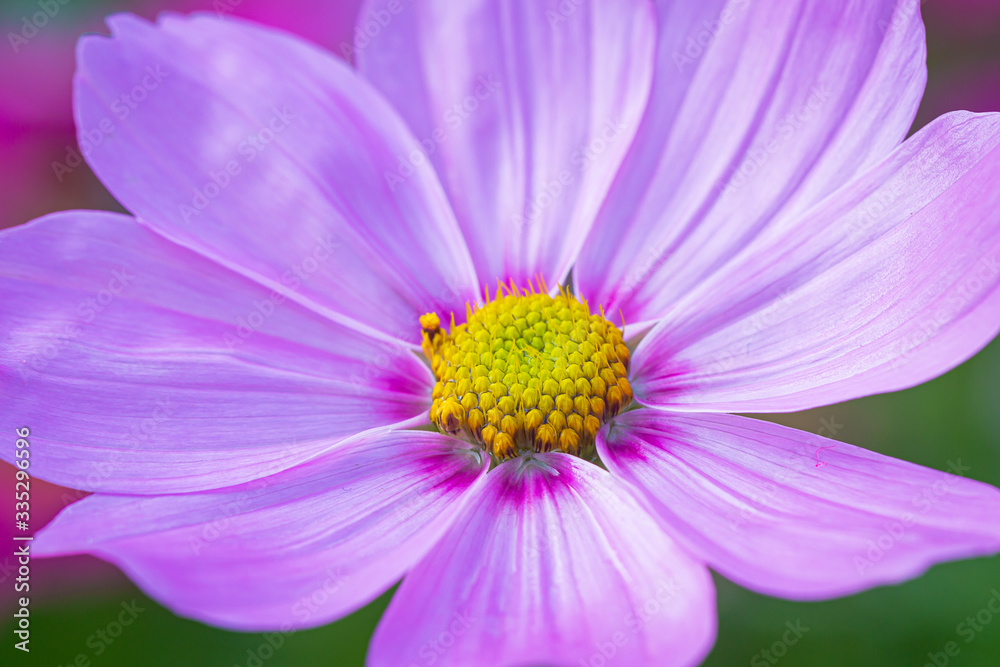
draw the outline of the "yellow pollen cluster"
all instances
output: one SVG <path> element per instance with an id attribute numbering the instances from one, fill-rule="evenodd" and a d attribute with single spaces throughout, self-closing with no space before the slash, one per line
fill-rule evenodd
<path id="1" fill-rule="evenodd" d="M 484 445 L 495 458 L 503 460 L 527 451 L 561 451 L 577 455 L 588 455 L 601 425 L 629 405 L 633 396 L 627 377 L 630 354 L 619 329 L 601 314 L 591 314 L 588 306 L 565 291 L 553 297 L 530 288 L 522 291 L 513 285 L 508 289 L 501 286 L 492 302 L 487 291 L 485 306 L 467 306 L 467 323 L 455 326 L 453 316 L 450 333 L 441 328 L 440 318 L 433 312 L 420 317 L 424 349 L 437 380 L 429 419 L 447 434 L 464 435 Z"/>

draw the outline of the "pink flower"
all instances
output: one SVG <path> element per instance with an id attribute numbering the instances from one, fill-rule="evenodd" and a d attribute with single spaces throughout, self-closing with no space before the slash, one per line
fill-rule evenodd
<path id="1" fill-rule="evenodd" d="M 36 555 L 91 553 L 116 563 L 146 591 L 180 614 L 234 629 L 289 632 L 335 620 L 403 580 L 369 648 L 372 666 L 569 664 L 693 665 L 711 649 L 716 623 L 710 568 L 753 590 L 797 600 L 823 599 L 915 577 L 936 562 L 1000 552 L 1000 490 L 959 476 L 932 470 L 733 413 L 793 411 L 920 384 L 969 358 L 999 331 L 1000 114 L 950 113 L 904 142 L 925 82 L 923 31 L 916 2 L 804 2 L 402 2 L 368 4 L 352 67 L 297 38 L 234 20 L 165 16 L 156 26 L 126 15 L 109 19 L 113 37 L 82 40 L 75 86 L 76 123 L 93 169 L 133 216 L 90 212 L 58 213 L 1 234 L 0 433 L 29 426 L 32 474 L 95 494 L 67 508 L 36 538 Z"/>

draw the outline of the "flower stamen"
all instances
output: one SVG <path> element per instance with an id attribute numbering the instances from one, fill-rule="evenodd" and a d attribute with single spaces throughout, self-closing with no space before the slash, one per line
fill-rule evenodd
<path id="1" fill-rule="evenodd" d="M 450 332 L 445 331 L 436 312 L 420 317 L 424 349 L 436 378 L 429 419 L 444 433 L 465 436 L 482 445 L 500 461 L 527 452 L 561 451 L 576 455 L 590 455 L 599 427 L 630 405 L 633 395 L 627 376 L 630 354 L 619 329 L 601 314 L 591 314 L 589 306 L 564 289 L 554 297 L 530 287 L 522 290 L 512 283 L 509 287 L 500 284 L 492 301 L 487 290 L 485 305 L 467 304 L 467 322 L 456 327 L 453 316 Z"/>

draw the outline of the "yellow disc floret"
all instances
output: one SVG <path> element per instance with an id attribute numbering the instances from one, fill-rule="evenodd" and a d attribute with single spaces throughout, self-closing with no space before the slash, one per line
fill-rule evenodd
<path id="1" fill-rule="evenodd" d="M 514 288 L 497 290 L 496 298 L 482 306 L 468 306 L 466 323 L 455 326 L 453 317 L 450 333 L 441 328 L 440 318 L 433 312 L 420 317 L 424 349 L 436 377 L 430 419 L 445 433 L 465 436 L 484 445 L 495 458 L 506 459 L 527 451 L 561 451 L 577 455 L 589 455 L 600 426 L 628 406 L 633 397 L 627 374 L 630 354 L 619 329 L 601 314 L 591 314 L 589 307 L 567 292 L 554 296 Z"/>

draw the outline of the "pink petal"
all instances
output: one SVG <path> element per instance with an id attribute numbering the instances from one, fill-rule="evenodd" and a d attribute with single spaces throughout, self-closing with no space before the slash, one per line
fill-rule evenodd
<path id="1" fill-rule="evenodd" d="M 179 614 L 237 630 L 286 630 L 326 624 L 371 601 L 398 580 L 442 535 L 466 500 L 480 487 L 489 463 L 459 440 L 427 432 L 400 431 L 373 436 L 361 436 L 348 447 L 277 475 L 234 488 L 198 493 L 152 497 L 93 495 L 69 507 L 38 535 L 32 550 L 41 557 L 87 552 L 118 564 L 142 589 Z"/>
<path id="2" fill-rule="evenodd" d="M 513 279 L 523 286 L 540 271 L 553 285 L 567 274 L 638 126 L 646 102 L 652 74 L 655 24 L 650 3 L 640 0 L 592 0 L 587 2 L 478 0 L 457 3 L 452 0 L 430 0 L 410 5 L 392 0 L 376 0 L 363 7 L 360 24 L 375 26 L 374 36 L 357 40 L 359 69 L 394 103 L 423 144 L 423 150 L 400 161 L 400 172 L 428 160 L 437 168 L 466 238 L 480 277 L 484 283 Z"/>
<path id="3" fill-rule="evenodd" d="M 28 426 L 32 429 L 31 474 L 71 488 L 138 494 L 171 493 L 227 486 L 262 477 L 304 461 L 360 431 L 426 417 L 432 377 L 408 345 L 389 345 L 332 322 L 278 294 L 161 237 L 124 215 L 93 212 L 58 213 L 0 233 L 0 431 Z M 13 461 L 14 443 L 9 439 L 0 449 L 3 459 Z"/>
<path id="4" fill-rule="evenodd" d="M 598 435 L 598 450 L 610 470 L 642 489 L 655 508 L 672 527 L 677 540 L 720 573 L 745 587 L 770 595 L 807 600 L 844 595 L 916 577 L 933 564 L 948 560 L 993 554 L 1000 550 L 1000 489 L 767 422 L 730 415 L 671 414 L 654 410 L 635 410 L 622 416 Z M 947 465 L 959 474 L 969 469 L 958 460 Z"/>
<path id="5" fill-rule="evenodd" d="M 957 113 L 943 117 L 910 139 L 889 158 L 805 216 L 794 230 L 765 237 L 739 261 L 701 286 L 638 346 L 633 365 L 635 394 L 645 403 L 711 411 L 792 411 L 908 387 L 925 382 L 963 362 L 993 339 L 1000 328 L 1000 202 L 1000 114 L 980 115 Z"/>
<path id="6" fill-rule="evenodd" d="M 631 151 L 573 271 L 580 294 L 635 323 L 659 319 L 679 299 L 734 256 L 763 229 L 789 227 L 804 210 L 889 153 L 904 139 L 916 112 L 926 80 L 924 33 L 917 0 L 876 0 L 850 3 L 801 0 L 774 2 L 708 0 L 704 2 L 658 2 L 659 39 L 656 76 L 647 111 Z"/>
<path id="7" fill-rule="evenodd" d="M 561 454 L 547 454 L 509 461 L 490 473 L 483 491 L 421 563 L 403 581 L 375 633 L 369 651 L 368 666 L 375 667 L 433 663 L 440 666 L 574 665 L 602 659 L 624 665 L 695 665 L 709 651 L 715 636 L 714 588 L 706 569 L 679 549 L 638 502 L 605 471 L 581 459 Z"/>
<path id="8" fill-rule="evenodd" d="M 123 14 L 108 19 L 115 37 L 86 37 L 80 42 L 75 105 L 81 144 L 94 171 L 126 208 L 166 236 L 270 287 L 282 286 L 323 238 L 337 244 L 329 262 L 306 267 L 310 272 L 296 299 L 329 317 L 352 320 L 402 340 L 419 341 L 418 317 L 429 310 L 463 312 L 479 286 L 460 232 L 432 168 L 421 168 L 402 184 L 388 183 L 385 172 L 394 169 L 398 158 L 419 146 L 394 110 L 344 62 L 292 36 L 231 18 L 164 16 L 156 26 Z"/>

